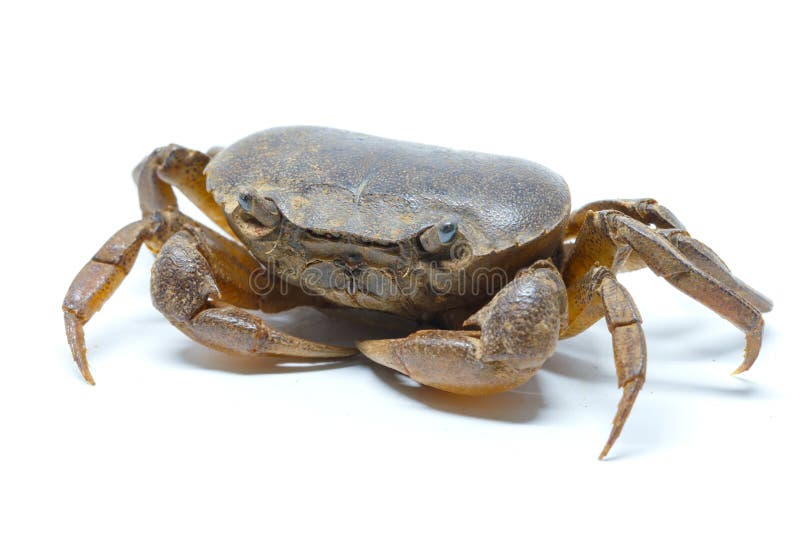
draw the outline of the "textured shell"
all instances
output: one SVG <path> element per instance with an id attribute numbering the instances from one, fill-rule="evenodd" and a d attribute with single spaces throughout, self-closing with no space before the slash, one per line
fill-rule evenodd
<path id="1" fill-rule="evenodd" d="M 563 224 L 570 210 L 569 190 L 562 178 L 541 165 L 522 159 L 449 149 L 376 137 L 347 131 L 317 127 L 300 126 L 269 129 L 244 138 L 217 154 L 206 168 L 208 188 L 229 214 L 239 192 L 246 192 L 272 199 L 288 220 L 301 227 L 321 233 L 355 236 L 366 241 L 387 244 L 408 238 L 445 219 L 454 220 L 472 247 L 473 254 L 479 256 L 529 242 Z"/>

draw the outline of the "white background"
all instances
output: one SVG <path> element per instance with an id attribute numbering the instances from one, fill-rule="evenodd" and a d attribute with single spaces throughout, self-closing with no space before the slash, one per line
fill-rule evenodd
<path id="1" fill-rule="evenodd" d="M 0 388 L 0 532 L 140 532 L 431 531 L 720 531 L 797 532 L 798 418 L 797 280 L 796 185 L 798 179 L 800 19 L 789 2 L 670 2 L 657 9 L 639 3 L 390 3 L 146 2 L 9 3 L 0 17 L 0 127 L 3 177 L 2 362 Z M 743 278 L 775 300 L 761 357 L 751 372 L 735 378 L 728 375 L 740 362 L 743 334 L 646 271 L 623 276 L 644 315 L 649 352 L 648 381 L 611 456 L 597 462 L 618 400 L 609 335 L 602 324 L 563 344 L 541 373 L 516 391 L 484 399 L 461 398 L 413 384 L 362 359 L 316 366 L 291 361 L 228 357 L 195 345 L 172 328 L 149 304 L 148 276 L 152 258 L 146 250 L 122 288 L 87 327 L 88 353 L 98 386 L 84 385 L 71 361 L 62 328 L 60 302 L 73 276 L 110 234 L 139 215 L 129 170 L 151 149 L 172 142 L 205 150 L 270 126 L 316 124 L 465 149 L 514 155 L 542 162 L 567 178 L 575 206 L 599 198 L 653 196 L 669 207 Z M 295 333 L 339 341 L 360 333 L 303 311 L 273 319 Z"/>

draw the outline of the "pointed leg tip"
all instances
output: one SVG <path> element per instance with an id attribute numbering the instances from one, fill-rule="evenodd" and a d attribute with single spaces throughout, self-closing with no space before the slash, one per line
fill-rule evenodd
<path id="1" fill-rule="evenodd" d="M 613 446 L 619 434 L 619 430 L 615 428 L 612 432 L 612 436 L 610 436 L 604 447 L 598 457 L 598 460 L 601 461 L 605 459 L 609 453 Z"/>
<path id="2" fill-rule="evenodd" d="M 68 342 L 72 356 L 82 376 L 87 383 L 91 385 L 96 385 L 89 368 L 88 362 L 86 358 L 86 348 L 83 327 L 77 316 L 69 310 L 64 309 L 64 313 L 65 325 Z"/>
<path id="3" fill-rule="evenodd" d="M 740 374 L 749 370 L 752 364 L 752 362 L 744 362 L 731 373 L 732 377 L 733 376 L 741 375 Z"/>
<path id="4" fill-rule="evenodd" d="M 759 352 L 760 346 L 756 348 L 751 350 L 749 346 L 745 352 L 744 359 L 742 362 L 731 374 L 735 376 L 749 370 L 753 365 L 757 359 Z"/>
<path id="5" fill-rule="evenodd" d="M 95 381 L 90 371 L 85 355 L 77 355 L 74 359 L 79 371 L 85 382 L 91 385 L 96 385 Z"/>
<path id="6" fill-rule="evenodd" d="M 608 439 L 601 453 L 597 460 L 603 460 L 608 454 L 619 437 L 631 411 L 634 403 L 644 383 L 644 376 L 639 376 L 630 380 L 622 387 L 623 391 L 623 395 L 619 402 L 617 413 L 614 419 L 612 429 Z"/>
<path id="7" fill-rule="evenodd" d="M 95 387 L 96 383 L 95 381 L 88 369 L 85 370 L 81 370 L 82 375 L 86 383 Z"/>

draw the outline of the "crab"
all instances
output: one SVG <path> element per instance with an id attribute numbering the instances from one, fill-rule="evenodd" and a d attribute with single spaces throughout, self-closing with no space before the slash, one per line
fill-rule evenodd
<path id="1" fill-rule="evenodd" d="M 645 267 L 736 326 L 745 333 L 744 359 L 735 374 L 749 369 L 760 352 L 764 323 L 762 315 L 773 307 L 768 299 L 738 279 L 710 248 L 692 237 L 672 212 L 652 199 L 596 201 L 572 212 L 566 181 L 549 169 L 527 160 L 408 143 L 328 128 L 302 126 L 267 129 L 224 148 L 201 152 L 174 145 L 156 149 L 133 170 L 143 217 L 116 232 L 83 268 L 70 286 L 63 304 L 66 333 L 73 357 L 86 381 L 94 383 L 87 361 L 83 328 L 129 273 L 143 243 L 156 255 L 150 280 L 153 305 L 180 331 L 201 344 L 224 353 L 311 358 L 348 357 L 359 353 L 424 385 L 459 394 L 484 395 L 510 390 L 528 381 L 555 352 L 557 341 L 579 334 L 604 317 L 610 333 L 621 398 L 601 460 L 615 443 L 645 381 L 646 349 L 641 317 L 631 295 L 618 280 L 616 274 Z M 335 346 L 293 336 L 274 328 L 250 310 L 273 313 L 299 306 L 376 311 L 414 321 L 419 330 L 403 338 L 358 341 L 355 348 Z M 229 237 L 195 221 L 179 211 L 173 187 L 178 189 Z"/>

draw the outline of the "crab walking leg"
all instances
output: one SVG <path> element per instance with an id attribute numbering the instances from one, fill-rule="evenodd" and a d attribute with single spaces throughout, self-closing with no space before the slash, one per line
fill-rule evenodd
<path id="1" fill-rule="evenodd" d="M 151 294 L 154 305 L 172 323 L 189 337 L 211 348 L 233 354 L 282 355 L 308 357 L 337 357 L 355 354 L 356 350 L 318 343 L 291 336 L 274 329 L 262 320 L 232 303 L 232 297 L 239 300 L 236 289 L 232 294 L 229 284 L 224 283 L 231 272 L 237 272 L 241 266 L 236 264 L 236 259 L 217 248 L 200 227 L 186 227 L 169 238 L 158 255 L 152 269 Z M 250 302 L 250 307 L 258 307 L 257 302 Z"/>
<path id="2" fill-rule="evenodd" d="M 734 373 L 739 373 L 749 369 L 757 358 L 761 345 L 764 324 L 761 312 L 736 289 L 729 287 L 689 261 L 678 248 L 659 232 L 634 219 L 614 210 L 589 213 L 578 235 L 572 252 L 563 271 L 564 280 L 568 288 L 572 287 L 597 264 L 615 271 L 625 260 L 619 256 L 633 252 L 656 274 L 664 278 L 672 285 L 709 308 L 742 330 L 746 336 L 744 360 Z M 590 316 L 576 318 L 570 309 L 570 323 L 562 337 L 568 337 L 576 334 L 593 324 Z"/>
<path id="3" fill-rule="evenodd" d="M 210 159 L 209 155 L 199 151 L 191 150 L 174 144 L 155 150 L 156 158 L 162 162 L 156 169 L 158 177 L 165 182 L 177 188 L 192 202 L 216 224 L 231 236 L 235 237 L 220 207 L 215 201 L 211 193 L 207 190 L 204 170 Z"/>
<path id="4" fill-rule="evenodd" d="M 65 297 L 62 307 L 64 314 L 66 333 L 73 357 L 84 379 L 91 384 L 95 384 L 87 363 L 84 331 L 83 327 L 110 297 L 130 271 L 142 245 L 152 232 L 153 226 L 150 221 L 138 221 L 122 228 L 109 239 L 82 269 L 73 281 Z"/>
<path id="5" fill-rule="evenodd" d="M 134 180 L 137 186 L 143 218 L 121 229 L 110 238 L 76 276 L 67 292 L 62 307 L 64 314 L 66 334 L 73 358 L 86 381 L 91 384 L 95 383 L 89 369 L 86 354 L 84 327 L 90 319 L 112 295 L 130 271 L 142 245 L 146 243 L 151 250 L 157 251 L 172 231 L 191 220 L 177 211 L 177 201 L 171 187 L 157 177 L 156 170 L 160 163 L 154 153 L 142 161 L 133 171 Z"/>
<path id="6" fill-rule="evenodd" d="M 307 296 L 299 290 L 290 291 L 280 298 L 264 299 L 250 288 L 250 277 L 255 272 L 259 272 L 262 293 L 272 289 L 269 273 L 263 272 L 256 261 L 242 247 L 194 221 L 177 210 L 177 202 L 171 186 L 159 176 L 159 172 L 182 175 L 189 178 L 175 180 L 177 184 L 198 183 L 197 174 L 202 175 L 203 159 L 190 151 L 172 146 L 154 151 L 134 169 L 134 179 L 137 185 L 143 219 L 121 229 L 109 239 L 77 275 L 67 292 L 63 304 L 66 334 L 73 358 L 86 381 L 94 385 L 86 356 L 84 326 L 111 296 L 130 271 L 142 245 L 146 244 L 153 252 L 158 252 L 171 235 L 187 226 L 198 228 L 204 240 L 207 260 L 215 269 L 217 287 L 227 302 L 239 306 L 268 311 L 278 311 L 313 302 L 313 297 Z"/>
<path id="7" fill-rule="evenodd" d="M 134 179 L 138 189 L 140 205 L 144 219 L 168 212 L 178 211 L 177 200 L 171 186 L 176 187 L 192 202 L 216 224 L 231 236 L 235 237 L 220 207 L 215 203 L 211 193 L 207 191 L 204 170 L 210 160 L 209 156 L 199 151 L 190 150 L 173 144 L 155 150 L 140 162 L 133 171 Z"/>
<path id="8" fill-rule="evenodd" d="M 571 320 L 580 322 L 588 317 L 593 318 L 592 323 L 599 317 L 605 316 L 607 326 L 612 336 L 613 349 L 618 385 L 623 391 L 613 423 L 610 435 L 599 457 L 603 460 L 619 436 L 645 380 L 646 362 L 646 345 L 639 312 L 630 294 L 618 281 L 610 269 L 599 266 L 593 268 L 578 281 L 567 289 L 569 315 Z"/>
<path id="9" fill-rule="evenodd" d="M 405 338 L 364 341 L 358 343 L 358 347 L 368 358 L 398 371 L 423 384 L 454 393 L 473 395 L 491 394 L 511 389 L 527 381 L 554 352 L 561 324 L 566 318 L 566 297 L 564 285 L 559 274 L 550 262 L 543 261 L 523 270 L 482 309 L 466 321 L 464 325 L 479 325 L 480 331 L 455 331 L 433 330 L 420 331 Z"/>
<path id="10" fill-rule="evenodd" d="M 772 304 L 769 299 L 734 276 L 721 258 L 709 247 L 698 240 L 691 237 L 685 227 L 671 211 L 653 199 L 618 199 L 597 201 L 586 205 L 571 214 L 566 231 L 566 238 L 575 237 L 585 222 L 589 213 L 610 210 L 617 211 L 646 224 L 655 226 L 694 266 L 703 271 L 724 285 L 736 291 L 763 313 L 772 310 Z M 634 253 L 620 270 L 628 271 L 646 267 Z"/>
<path id="11" fill-rule="evenodd" d="M 661 233 L 697 268 L 704 271 L 724 285 L 734 290 L 742 296 L 762 313 L 770 312 L 773 306 L 771 300 L 733 275 L 731 271 L 719 256 L 705 244 L 689 236 L 687 232 L 680 230 L 662 230 Z"/>
<path id="12" fill-rule="evenodd" d="M 601 200 L 590 203 L 575 211 L 570 216 L 566 231 L 566 238 L 571 238 L 576 236 L 584 224 L 588 215 L 593 212 L 597 212 L 605 210 L 614 210 L 647 224 L 651 224 L 659 228 L 685 230 L 684 226 L 676 216 L 668 209 L 660 204 L 654 199 L 645 198 L 643 199 L 615 199 Z"/>

